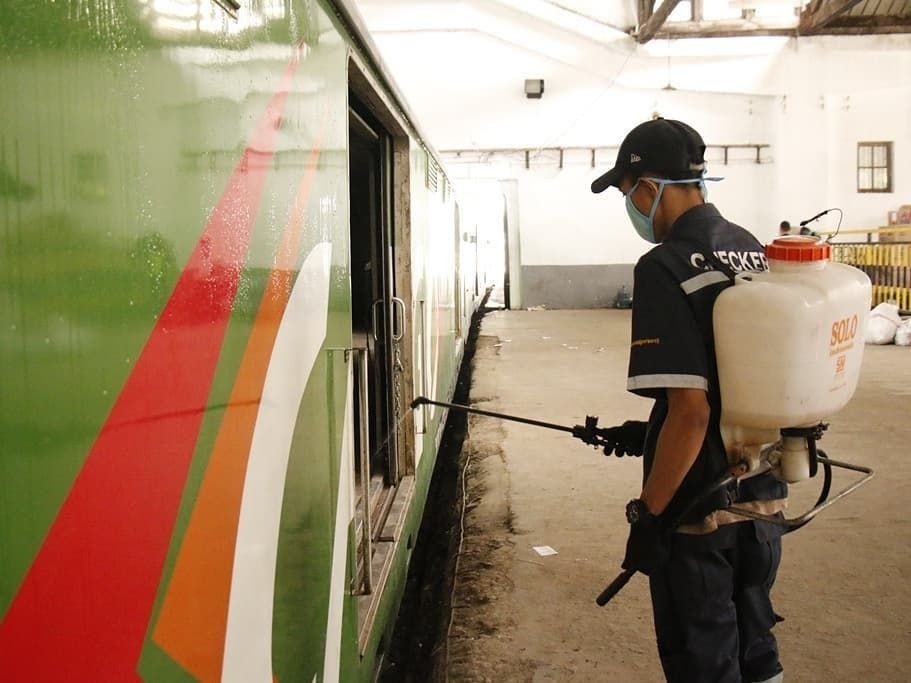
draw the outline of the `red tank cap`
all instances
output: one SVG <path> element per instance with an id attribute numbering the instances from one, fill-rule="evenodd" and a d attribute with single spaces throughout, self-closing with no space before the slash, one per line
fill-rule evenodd
<path id="1" fill-rule="evenodd" d="M 830 256 L 830 247 L 828 243 L 820 241 L 813 237 L 805 236 L 789 236 L 776 239 L 765 247 L 766 258 L 783 261 L 796 262 L 810 262 L 824 260 L 828 260 Z"/>

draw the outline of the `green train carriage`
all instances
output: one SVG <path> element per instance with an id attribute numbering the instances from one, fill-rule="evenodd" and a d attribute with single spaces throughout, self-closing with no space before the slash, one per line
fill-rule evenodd
<path id="1" fill-rule="evenodd" d="M 460 226 L 453 190 L 347 2 L 222 0 L 11 0 L 0 5 L 0 379 L 0 676 L 5 681 L 352 681 L 372 678 L 391 633 L 446 416 L 441 411 L 407 409 L 414 395 L 450 398 L 479 288 L 470 226 Z"/>

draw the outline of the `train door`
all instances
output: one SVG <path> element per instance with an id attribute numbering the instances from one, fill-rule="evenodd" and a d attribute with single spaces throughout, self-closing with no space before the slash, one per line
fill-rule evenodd
<path id="1" fill-rule="evenodd" d="M 349 111 L 350 268 L 351 276 L 353 357 L 354 361 L 354 417 L 357 563 L 354 589 L 358 595 L 371 596 L 375 590 L 377 558 L 394 539 L 385 531 L 402 477 L 398 423 L 402 415 L 402 348 L 405 322 L 405 304 L 396 294 L 392 208 L 392 138 L 361 102 L 351 93 Z"/>
<path id="2" fill-rule="evenodd" d="M 385 165 L 388 155 L 388 136 L 370 120 L 365 110 L 353 99 L 349 111 L 349 154 L 350 234 L 353 347 L 358 353 L 357 382 L 358 398 L 355 402 L 355 451 L 362 456 L 356 472 L 358 504 L 361 508 L 359 535 L 368 549 L 382 525 L 385 503 L 391 496 L 395 481 L 396 450 L 392 403 L 392 324 L 392 274 L 390 234 L 386 213 L 388 204 Z"/>

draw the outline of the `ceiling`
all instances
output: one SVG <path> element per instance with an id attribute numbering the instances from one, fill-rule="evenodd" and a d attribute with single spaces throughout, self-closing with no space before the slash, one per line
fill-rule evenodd
<path id="1" fill-rule="evenodd" d="M 599 0 L 533 0 L 520 3 L 507 0 L 493 0 L 540 18 L 544 15 L 574 17 L 623 32 L 643 43 L 655 38 L 757 36 L 844 35 L 895 33 L 911 33 L 911 3 L 907 0 L 625 0 L 610 2 Z"/>
<path id="2" fill-rule="evenodd" d="M 771 109 L 836 106 L 824 98 L 837 98 L 839 111 L 863 100 L 863 93 L 896 93 L 896 102 L 911 92 L 911 33 L 896 35 L 796 37 L 799 18 L 792 0 L 766 0 L 749 18 L 743 17 L 744 0 L 703 0 L 705 22 L 791 22 L 779 35 L 752 38 L 743 27 L 739 36 L 709 39 L 693 36 L 638 41 L 637 0 L 352 0 L 381 56 L 437 147 L 456 149 L 499 147 L 588 145 L 592 139 L 612 140 L 647 115 L 702 106 L 702 117 L 718 117 L 718 126 L 729 127 L 731 118 L 748 127 L 736 134 L 737 140 L 764 140 Z M 545 80 L 544 98 L 528 100 L 523 89 L 524 79 Z M 693 8 L 689 2 L 678 2 L 668 16 L 671 24 L 692 21 L 682 14 Z M 822 27 L 821 3 L 798 7 Z M 865 10 L 861 2 L 844 11 Z"/>
<path id="3" fill-rule="evenodd" d="M 676 89 L 748 94 L 781 94 L 781 63 L 837 42 L 839 52 L 830 56 L 829 65 L 813 74 L 832 73 L 826 79 L 839 79 L 842 68 L 850 68 L 855 53 L 871 54 L 894 49 L 905 55 L 911 46 L 911 0 L 651 0 L 373 0 L 354 0 L 367 28 L 402 80 L 414 76 L 416 87 L 425 88 L 431 83 L 468 81 L 475 87 L 503 87 L 522 72 L 561 83 L 564 89 L 596 82 L 606 87 L 660 90 Z M 904 67 L 893 62 L 893 68 L 874 71 L 864 76 L 864 86 L 891 88 Z M 836 36 L 819 34 L 899 31 L 904 35 Z M 653 11 L 642 27 L 636 22 L 639 9 Z"/>

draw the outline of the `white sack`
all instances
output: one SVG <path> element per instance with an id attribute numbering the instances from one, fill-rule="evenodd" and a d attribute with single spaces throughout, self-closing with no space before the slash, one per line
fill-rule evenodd
<path id="1" fill-rule="evenodd" d="M 903 321 L 897 328 L 894 339 L 896 345 L 905 346 L 911 346 L 911 318 L 910 318 Z"/>
<path id="2" fill-rule="evenodd" d="M 898 311 L 898 305 L 891 303 L 881 303 L 871 311 L 865 335 L 865 342 L 871 344 L 891 344 L 894 339 L 901 320 Z"/>

